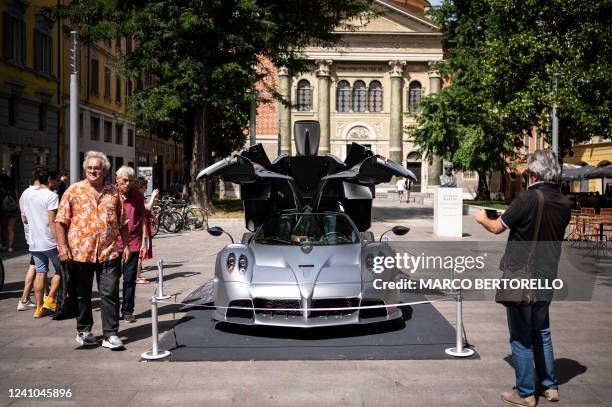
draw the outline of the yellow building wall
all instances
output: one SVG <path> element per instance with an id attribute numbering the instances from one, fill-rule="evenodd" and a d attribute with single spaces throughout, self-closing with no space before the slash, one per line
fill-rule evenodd
<path id="1" fill-rule="evenodd" d="M 57 24 L 54 24 L 50 32 L 53 44 L 52 55 L 52 76 L 48 76 L 44 74 L 36 72 L 34 68 L 34 30 L 36 27 L 36 21 L 37 15 L 41 12 L 43 7 L 51 7 L 56 5 L 56 1 L 42 0 L 33 1 L 25 10 L 23 18 L 26 28 L 26 59 L 25 67 L 16 65 L 2 59 L 0 59 L 0 78 L 4 80 L 11 77 L 16 78 L 24 82 L 25 86 L 24 95 L 35 96 L 38 90 L 43 90 L 54 95 L 52 101 L 57 103 L 57 83 L 58 71 L 57 42 Z M 0 14 L 3 14 L 7 9 L 7 2 L 3 0 L 0 4 Z M 4 44 L 4 26 L 0 31 L 0 44 Z"/>

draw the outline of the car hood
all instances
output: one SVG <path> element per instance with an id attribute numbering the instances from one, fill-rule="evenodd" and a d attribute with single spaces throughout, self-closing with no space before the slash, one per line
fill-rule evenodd
<path id="1" fill-rule="evenodd" d="M 286 285 L 299 285 L 303 297 L 311 297 L 307 291 L 312 292 L 315 284 L 332 284 L 361 283 L 361 267 L 360 262 L 361 244 L 352 244 L 328 246 L 310 246 L 311 250 L 309 251 L 300 246 L 283 246 L 252 243 L 253 252 L 257 253 L 251 281 L 251 285 L 267 285 L 271 284 Z"/>

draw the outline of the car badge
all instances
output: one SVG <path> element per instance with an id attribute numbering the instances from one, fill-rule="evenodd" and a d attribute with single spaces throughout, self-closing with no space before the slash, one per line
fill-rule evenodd
<path id="1" fill-rule="evenodd" d="M 305 254 L 309 254 L 312 250 L 312 245 L 303 245 L 302 244 L 301 249 Z"/>

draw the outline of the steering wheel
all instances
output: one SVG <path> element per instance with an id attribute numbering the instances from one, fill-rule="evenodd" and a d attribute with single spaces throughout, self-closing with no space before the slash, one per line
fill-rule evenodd
<path id="1" fill-rule="evenodd" d="M 321 240 L 328 240 L 328 237 L 330 237 L 333 235 L 340 235 L 342 238 L 347 239 L 347 238 L 343 233 L 335 231 L 332 231 L 327 233 L 323 236 L 322 236 Z"/>

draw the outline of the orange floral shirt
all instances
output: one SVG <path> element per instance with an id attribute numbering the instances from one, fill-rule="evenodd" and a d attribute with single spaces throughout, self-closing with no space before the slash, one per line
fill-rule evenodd
<path id="1" fill-rule="evenodd" d="M 97 200 L 95 190 L 86 179 L 71 185 L 63 194 L 56 217 L 56 222 L 62 223 L 68 227 L 67 243 L 70 249 L 73 261 L 88 263 L 95 263 L 118 258 L 117 242 L 123 218 L 122 204 L 119 191 L 113 186 L 109 184 L 105 185 Z"/>

